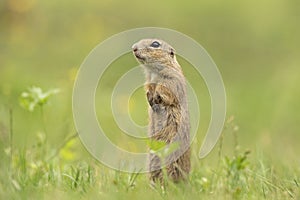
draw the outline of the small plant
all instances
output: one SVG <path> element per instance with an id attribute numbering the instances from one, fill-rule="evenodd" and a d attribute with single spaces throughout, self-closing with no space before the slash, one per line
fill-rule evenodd
<path id="1" fill-rule="evenodd" d="M 31 112 L 33 112 L 37 106 L 40 106 L 42 108 L 48 102 L 50 97 L 58 93 L 59 93 L 59 89 L 52 89 L 45 92 L 44 93 L 40 87 L 32 86 L 33 87 L 29 87 L 27 91 L 22 92 L 19 100 L 22 107 Z"/>
<path id="2" fill-rule="evenodd" d="M 227 176 L 228 184 L 228 189 L 230 189 L 234 196 L 238 196 L 247 184 L 247 175 L 246 170 L 248 166 L 249 168 L 250 163 L 247 159 L 250 153 L 249 149 L 242 154 L 239 154 L 231 158 L 227 156 L 225 156 L 224 160 L 225 168 Z"/>
<path id="3" fill-rule="evenodd" d="M 58 93 L 59 93 L 59 89 L 52 89 L 45 92 L 44 93 L 40 87 L 32 86 L 27 89 L 27 91 L 22 92 L 19 99 L 20 105 L 25 109 L 31 112 L 33 112 L 37 106 L 39 106 L 41 111 L 41 116 L 43 128 L 45 133 L 47 134 L 46 125 L 45 125 L 44 106 L 45 105 L 48 103 L 50 97 Z"/>
<path id="4" fill-rule="evenodd" d="M 242 154 L 238 154 L 240 155 L 235 156 L 231 159 L 227 156 L 226 155 L 224 160 L 227 171 L 227 175 L 230 176 L 235 176 L 237 175 L 245 169 L 246 169 L 247 166 L 249 166 L 249 163 L 247 159 L 249 154 L 250 154 L 250 151 L 246 151 Z"/>
<path id="5" fill-rule="evenodd" d="M 87 189 L 91 186 L 95 184 L 95 179 L 94 181 L 95 173 L 94 168 L 89 165 L 88 163 L 83 162 L 81 163 L 80 163 L 76 166 L 71 166 L 62 173 L 63 178 L 64 176 L 64 181 L 69 188 L 73 190 L 78 190 L 82 192 L 86 192 Z"/>

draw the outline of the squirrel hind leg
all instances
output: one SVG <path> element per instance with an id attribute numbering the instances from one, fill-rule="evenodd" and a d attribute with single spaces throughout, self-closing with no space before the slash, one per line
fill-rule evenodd
<path id="1" fill-rule="evenodd" d="M 184 166 L 181 162 L 180 164 L 180 157 L 179 159 L 172 163 L 168 166 L 166 167 L 168 178 L 174 182 L 177 183 L 181 181 L 186 181 L 188 177 L 189 172 L 189 168 L 188 166 Z"/>
<path id="2" fill-rule="evenodd" d="M 153 154 L 149 154 L 149 161 L 150 159 L 149 166 L 150 173 L 149 176 L 150 182 L 154 184 L 158 182 L 162 184 L 163 182 L 163 172 L 161 168 L 161 161 L 159 157 L 157 155 Z"/>

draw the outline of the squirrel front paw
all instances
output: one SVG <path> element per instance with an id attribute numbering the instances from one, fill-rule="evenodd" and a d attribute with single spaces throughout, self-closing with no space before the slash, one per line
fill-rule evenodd
<path id="1" fill-rule="evenodd" d="M 153 96 L 153 94 L 148 91 L 147 94 L 147 99 L 150 106 L 152 107 L 154 103 Z"/>
<path id="2" fill-rule="evenodd" d="M 147 96 L 148 102 L 154 112 L 158 112 L 160 110 L 160 106 L 161 107 L 163 102 L 161 97 L 156 91 L 153 95 L 153 92 L 152 94 L 149 92 L 147 92 Z"/>
<path id="3" fill-rule="evenodd" d="M 161 95 L 156 92 L 154 97 L 153 98 L 154 103 L 157 104 L 162 104 L 162 97 L 160 96 Z"/>
<path id="4" fill-rule="evenodd" d="M 162 105 L 157 104 L 153 104 L 151 107 L 154 112 L 159 112 L 160 110 L 160 106 Z"/>

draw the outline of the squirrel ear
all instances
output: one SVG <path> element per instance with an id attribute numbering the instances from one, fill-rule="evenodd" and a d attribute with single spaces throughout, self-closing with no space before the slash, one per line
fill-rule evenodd
<path id="1" fill-rule="evenodd" d="M 175 52 L 176 51 L 172 48 L 170 48 L 170 54 L 172 58 L 174 58 Z"/>

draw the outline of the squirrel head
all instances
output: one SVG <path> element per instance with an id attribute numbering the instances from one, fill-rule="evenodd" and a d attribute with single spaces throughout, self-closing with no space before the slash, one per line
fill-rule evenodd
<path id="1" fill-rule="evenodd" d="M 147 68 L 153 71 L 157 71 L 158 72 L 162 70 L 166 70 L 168 68 L 174 70 L 178 70 L 182 71 L 176 59 L 175 52 L 174 48 L 167 43 L 161 40 L 157 39 L 143 39 L 133 45 L 132 48 L 134 54 L 138 61 L 142 64 Z"/>

